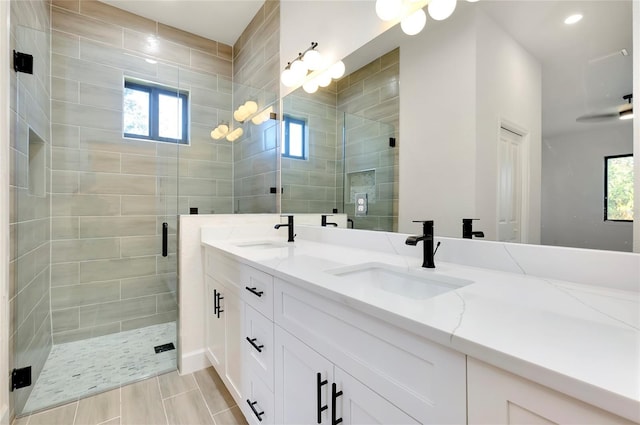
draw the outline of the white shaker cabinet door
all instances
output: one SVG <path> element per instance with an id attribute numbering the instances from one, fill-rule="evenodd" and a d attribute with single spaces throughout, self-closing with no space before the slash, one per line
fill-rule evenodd
<path id="1" fill-rule="evenodd" d="M 330 424 L 329 409 L 331 383 L 333 379 L 333 364 L 293 336 L 275 325 L 275 377 L 276 423 L 304 425 L 309 424 Z"/>
<path id="2" fill-rule="evenodd" d="M 206 275 L 206 340 L 207 356 L 212 364 L 219 374 L 223 374 L 225 359 L 225 318 L 221 315 L 224 313 L 218 313 L 219 298 L 223 296 L 223 285 Z"/>
<path id="3" fill-rule="evenodd" d="M 606 425 L 614 425 L 618 424 L 630 425 L 635 423 L 563 394 L 470 357 L 467 358 L 468 385 L 468 425 L 488 424 L 497 425 L 509 424 L 550 425 L 555 424 Z"/>

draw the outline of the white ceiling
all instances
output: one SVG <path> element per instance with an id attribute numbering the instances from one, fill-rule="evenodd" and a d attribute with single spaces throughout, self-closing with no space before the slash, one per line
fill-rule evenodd
<path id="1" fill-rule="evenodd" d="M 185 31 L 213 40 L 222 42 L 233 46 L 241 34 L 263 4 L 265 0 L 99 0 L 113 6 Z"/>
<path id="2" fill-rule="evenodd" d="M 632 93 L 632 65 L 633 57 L 631 0 L 621 1 L 608 0 L 592 1 L 495 1 L 483 0 L 475 5 L 484 9 L 498 24 L 541 62 L 543 73 L 543 135 L 547 136 L 576 131 L 583 131 L 603 124 L 593 124 L 575 123 L 577 117 L 587 113 L 609 111 L 624 103 L 622 96 Z M 575 25 L 564 25 L 564 18 L 575 13 L 581 13 L 585 17 Z M 620 123 L 618 119 L 610 124 L 629 125 L 629 121 Z M 625 48 L 630 55 L 625 57 L 619 52 Z"/>

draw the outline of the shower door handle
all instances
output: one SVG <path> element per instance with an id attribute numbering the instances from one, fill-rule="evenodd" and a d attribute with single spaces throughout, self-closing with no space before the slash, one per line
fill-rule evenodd
<path id="1" fill-rule="evenodd" d="M 169 223 L 165 222 L 162 225 L 162 255 L 163 257 L 167 257 L 168 253 L 168 224 Z"/>

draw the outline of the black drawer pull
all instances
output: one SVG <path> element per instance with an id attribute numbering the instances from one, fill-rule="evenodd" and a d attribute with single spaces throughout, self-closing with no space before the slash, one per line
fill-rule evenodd
<path id="1" fill-rule="evenodd" d="M 264 415 L 265 412 L 264 411 L 258 412 L 254 406 L 257 404 L 257 401 L 252 402 L 248 399 L 246 400 L 253 412 L 259 421 L 263 421 L 262 420 L 261 416 Z"/>
<path id="2" fill-rule="evenodd" d="M 245 289 L 257 296 L 260 297 L 262 296 L 264 292 L 262 291 L 257 291 L 257 288 L 255 287 L 250 287 L 246 286 Z"/>
<path id="3" fill-rule="evenodd" d="M 337 387 L 335 383 L 332 383 L 332 416 L 331 425 L 336 425 L 340 424 L 343 420 L 342 418 L 337 418 L 336 407 L 337 401 L 337 397 L 343 395 L 343 391 L 337 391 Z"/>
<path id="4" fill-rule="evenodd" d="M 321 373 L 317 373 L 317 423 L 321 425 L 322 417 L 322 412 L 328 409 L 328 405 L 322 405 L 322 401 L 321 392 L 322 386 L 326 385 L 329 382 L 326 380 L 322 380 Z"/>
<path id="5" fill-rule="evenodd" d="M 254 342 L 258 339 L 254 338 L 252 338 L 246 337 L 246 339 L 258 352 L 262 352 L 262 348 L 264 348 L 264 345 L 258 345 Z"/>

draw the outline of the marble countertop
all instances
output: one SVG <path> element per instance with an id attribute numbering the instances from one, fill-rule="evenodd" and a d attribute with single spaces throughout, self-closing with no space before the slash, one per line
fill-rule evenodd
<path id="1" fill-rule="evenodd" d="M 287 244 L 284 238 L 208 238 L 203 234 L 202 244 L 224 251 L 241 262 L 334 300 L 351 306 L 414 333 L 478 359 L 634 421 L 640 421 L 640 297 L 638 293 L 436 261 L 436 269 L 422 269 L 419 257 L 330 244 L 298 238 L 294 243 Z M 384 263 L 409 272 L 437 278 L 441 276 L 467 280 L 473 283 L 430 298 L 415 299 L 380 290 L 363 290 L 359 285 L 350 285 L 349 279 L 330 273 L 339 268 L 364 263 Z M 273 243 L 277 245 L 255 245 L 251 243 Z M 422 252 L 421 244 L 416 249 Z"/>

